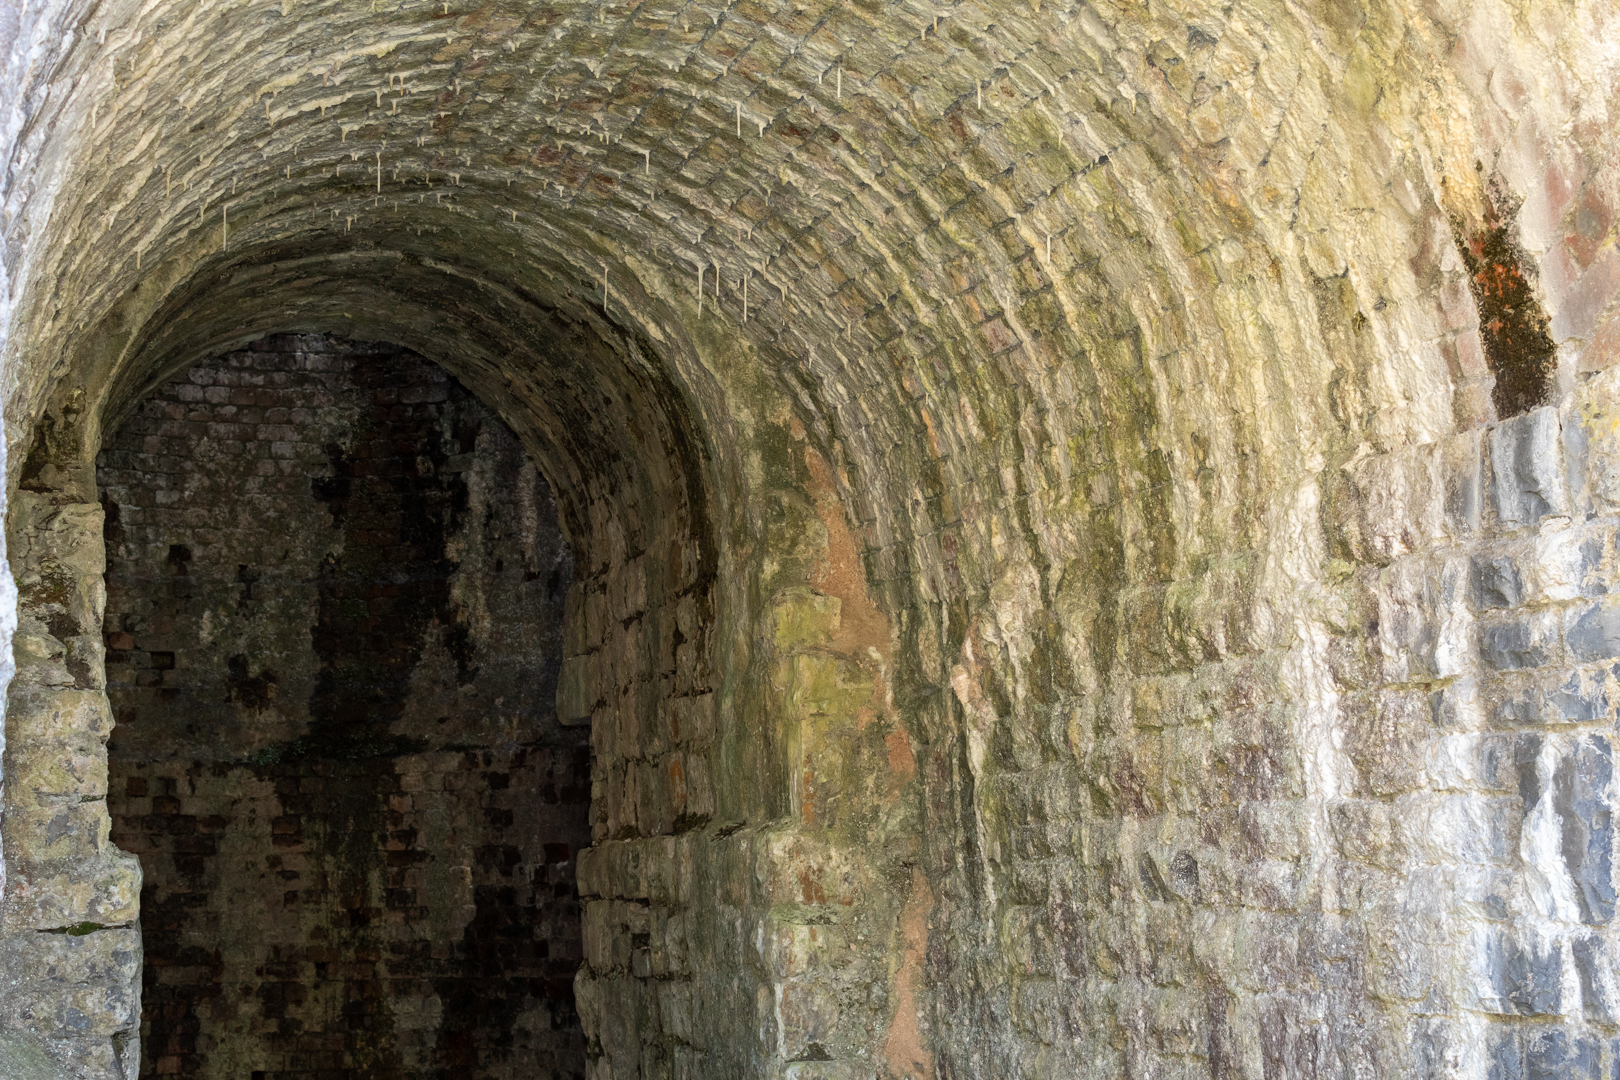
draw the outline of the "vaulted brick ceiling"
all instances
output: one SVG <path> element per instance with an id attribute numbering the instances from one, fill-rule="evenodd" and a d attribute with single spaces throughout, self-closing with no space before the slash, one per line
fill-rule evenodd
<path id="1" fill-rule="evenodd" d="M 710 347 L 746 352 L 767 378 L 827 413 L 875 464 L 893 445 L 928 436 L 971 485 L 972 455 L 952 455 L 989 435 L 957 402 L 1030 411 L 1058 481 L 1105 464 L 1157 485 L 1155 454 L 1191 452 L 1190 416 L 1212 464 L 1235 464 L 1249 447 L 1299 465 L 1320 449 L 1297 438 L 1330 421 L 1324 388 L 1336 362 L 1309 312 L 1313 283 L 1372 253 L 1336 304 L 1373 320 L 1372 379 L 1337 405 L 1383 440 L 1423 438 L 1451 422 L 1435 314 L 1410 304 L 1438 272 L 1449 227 L 1436 205 L 1443 177 L 1465 211 L 1480 202 L 1457 77 L 1433 75 L 1454 45 L 1454 28 L 1413 8 L 1163 5 L 650 3 L 112 3 L 73 11 L 24 145 L 35 159 L 12 195 L 12 234 L 25 244 L 29 333 L 63 343 L 93 332 L 102 357 L 141 357 L 141 374 L 290 322 L 400 340 L 435 353 L 478 340 L 489 354 L 574 347 L 576 327 L 640 338 L 702 396 L 693 357 Z M 1217 489 L 1183 497 L 1230 515 L 1257 490 L 1223 471 Z M 1256 394 L 1274 406 L 1247 421 L 1231 415 Z M 531 326 L 536 304 L 568 328 Z M 1415 248 L 1416 261 L 1381 257 L 1390 244 Z M 1136 421 L 1107 433 L 1110 413 Z"/>

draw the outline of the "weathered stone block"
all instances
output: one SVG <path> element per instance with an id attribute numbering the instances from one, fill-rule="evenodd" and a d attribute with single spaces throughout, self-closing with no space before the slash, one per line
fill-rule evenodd
<path id="1" fill-rule="evenodd" d="M 1535 526 L 1547 515 L 1567 513 L 1569 508 L 1564 476 L 1558 411 L 1551 407 L 1544 407 L 1503 422 L 1490 432 L 1493 502 L 1499 523 L 1508 528 Z"/>
<path id="2" fill-rule="evenodd" d="M 1565 641 L 1571 655 L 1575 660 L 1585 662 L 1609 659 L 1620 655 L 1620 596 L 1581 608 L 1572 609 L 1569 614 L 1569 624 L 1565 633 Z"/>
<path id="3" fill-rule="evenodd" d="M 1441 616 L 1439 568 L 1424 560 L 1409 557 L 1381 570 L 1375 582 L 1370 582 L 1377 614 L 1375 625 L 1369 628 L 1378 659 L 1379 678 L 1386 683 L 1418 682 L 1437 675 L 1435 651 L 1439 640 Z"/>
<path id="4" fill-rule="evenodd" d="M 104 853 L 99 859 L 86 859 L 69 865 L 70 869 L 60 872 L 18 874 L 8 885 L 8 901 L 5 918 L 7 930 L 51 930 L 87 922 L 115 925 L 133 922 L 137 916 L 142 874 L 140 863 L 136 857 L 113 851 Z"/>
<path id="5" fill-rule="evenodd" d="M 1349 468 L 1346 477 L 1349 487 L 1339 523 L 1352 557 L 1357 561 L 1384 564 L 1423 548 L 1445 534 L 1446 496 L 1440 448 L 1430 445 L 1406 451 L 1367 457 Z"/>
<path id="6" fill-rule="evenodd" d="M 832 1043 L 840 1014 L 837 989 L 823 979 L 803 978 L 779 983 L 777 1013 L 787 1060 L 830 1058 L 827 1048 Z"/>
<path id="7" fill-rule="evenodd" d="M 1512 798 L 1471 793 L 1442 795 L 1415 793 L 1397 800 L 1394 821 L 1397 851 L 1419 857 L 1425 864 L 1466 863 L 1501 866 L 1511 865 L 1518 835 L 1514 832 L 1516 803 Z"/>
<path id="8" fill-rule="evenodd" d="M 588 723 L 600 695 L 596 677 L 596 668 L 592 656 L 576 655 L 565 659 L 559 671 L 556 703 L 558 722 L 570 726 Z"/>
<path id="9" fill-rule="evenodd" d="M 1612 743 L 1606 735 L 1583 736 L 1559 761 L 1552 778 L 1553 807 L 1559 818 L 1561 833 L 1560 852 L 1573 884 L 1582 922 L 1591 925 L 1607 924 L 1614 917 L 1616 898 L 1613 864 L 1614 832 L 1612 816 L 1614 794 L 1613 781 Z"/>
<path id="10" fill-rule="evenodd" d="M 1381 801 L 1357 799 L 1341 799 L 1329 804 L 1329 820 L 1341 854 L 1346 858 L 1377 865 L 1387 865 L 1394 854 L 1391 849 L 1392 835 L 1389 804 Z"/>
<path id="11" fill-rule="evenodd" d="M 75 1080 L 48 1050 L 45 1042 L 26 1032 L 14 1031 L 0 1031 L 0 1074 L 11 1080 Z"/>
<path id="12" fill-rule="evenodd" d="M 1603 1057 L 1601 1044 L 1598 1039 L 1554 1028 L 1545 1030 L 1528 1029 L 1523 1036 L 1525 1051 L 1525 1080 L 1578 1080 L 1582 1078 L 1599 1076 Z"/>
<path id="13" fill-rule="evenodd" d="M 1453 538 L 1464 539 L 1473 536 L 1479 527 L 1483 503 L 1483 440 L 1480 432 L 1476 430 L 1462 433 L 1442 442 L 1442 471 L 1444 487 L 1444 502 L 1447 531 Z"/>
<path id="14" fill-rule="evenodd" d="M 1564 968 L 1563 950 L 1557 940 L 1520 939 L 1510 930 L 1495 927 L 1479 931 L 1470 948 L 1477 963 L 1476 1004 L 1483 1011 L 1500 1014 L 1528 1016 L 1558 1016 L 1563 1014 L 1565 1005 L 1563 996 Z"/>
<path id="15" fill-rule="evenodd" d="M 1590 1022 L 1609 1025 L 1620 1011 L 1620 986 L 1617 986 L 1616 967 L 1612 955 L 1613 949 L 1608 940 L 1602 936 L 1593 935 L 1571 938 L 1572 954 L 1579 981 L 1584 1015 Z"/>
<path id="16" fill-rule="evenodd" d="M 1462 791 L 1477 790 L 1500 792 L 1512 790 L 1516 783 L 1511 735 L 1500 733 L 1461 732 L 1439 736 L 1429 740 L 1425 760 L 1425 771 L 1433 789 Z"/>
<path id="17" fill-rule="evenodd" d="M 677 744 L 702 747 L 710 743 L 714 739 L 717 696 L 713 692 L 699 695 L 677 698 L 670 704 L 671 714 L 671 736 Z"/>
<path id="18" fill-rule="evenodd" d="M 35 797 L 28 791 L 29 798 L 17 801 L 7 814 L 3 824 L 8 861 L 25 865 L 45 864 L 81 858 L 92 859 L 109 848 L 110 820 L 102 801 L 81 802 L 73 796 Z"/>
<path id="19" fill-rule="evenodd" d="M 70 746 L 46 744 L 31 748 L 32 752 L 16 755 L 7 783 L 15 793 L 49 797 L 69 797 L 88 800 L 104 797 L 107 791 L 107 760 L 105 751 L 99 744 L 88 750 Z"/>
<path id="20" fill-rule="evenodd" d="M 1365 791 L 1380 795 L 1394 794 L 1417 787 L 1422 777 L 1422 749 L 1430 728 L 1431 711 L 1426 695 L 1413 691 L 1386 691 L 1346 696 L 1341 700 L 1339 726 L 1343 734 L 1345 751 L 1356 766 Z"/>
<path id="21" fill-rule="evenodd" d="M 1589 567 L 1584 549 L 1590 536 L 1581 529 L 1558 529 L 1534 536 L 1527 558 L 1523 560 L 1527 598 L 1543 602 L 1558 602 L 1576 599 L 1582 596 Z"/>
<path id="22" fill-rule="evenodd" d="M 0 960 L 8 977 L 0 985 L 0 996 L 14 1020 L 47 1037 L 107 1036 L 139 1030 L 142 945 L 138 930 L 111 928 L 84 932 L 32 933 L 0 939 Z"/>
<path id="23" fill-rule="evenodd" d="M 800 648 L 824 647 L 841 626 L 841 601 L 838 597 L 826 595 L 803 586 L 783 591 L 774 602 L 772 609 L 774 643 L 777 650 L 784 651 Z"/>
<path id="24" fill-rule="evenodd" d="M 1499 555 L 1495 556 L 1475 556 L 1471 561 L 1470 577 L 1474 604 L 1481 608 L 1514 608 L 1523 600 L 1524 588 L 1515 561 L 1509 556 Z"/>
<path id="25" fill-rule="evenodd" d="M 1431 700 L 1435 722 L 1443 728 L 1454 730 L 1473 729 L 1483 725 L 1486 713 L 1485 703 L 1481 693 L 1479 678 L 1472 676 L 1464 676 L 1453 680 L 1432 695 Z"/>
<path id="26" fill-rule="evenodd" d="M 1481 657 L 1488 666 L 1499 671 L 1539 668 L 1557 657 L 1560 631 L 1556 612 L 1537 612 L 1523 617 L 1483 624 L 1480 628 Z"/>

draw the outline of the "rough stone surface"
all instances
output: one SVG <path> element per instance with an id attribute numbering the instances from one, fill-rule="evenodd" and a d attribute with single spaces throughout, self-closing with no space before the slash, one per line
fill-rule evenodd
<path id="1" fill-rule="evenodd" d="M 66 1080 L 67 1075 L 49 1053 L 46 1048 L 24 1033 L 15 1031 L 0 1032 L 0 1075 L 4 1075 L 11 1080 Z"/>
<path id="2" fill-rule="evenodd" d="M 565 609 L 558 719 L 590 727 L 592 846 L 578 859 L 583 961 L 574 983 L 590 1077 L 1443 1077 L 1612 1076 L 1616 1069 L 1612 826 L 1620 513 L 1618 12 L 1607 0 L 1376 0 L 1372 2 L 535 4 L 327 0 L 40 0 L 4 14 L 0 123 L 10 155 L 0 191 L 9 539 L 22 593 L 6 739 L 6 934 L 136 917 L 135 871 L 107 840 L 95 448 L 147 392 L 199 361 L 278 331 L 394 342 L 439 363 L 508 424 L 549 483 L 577 568 Z M 74 1069 L 111 1077 L 123 991 L 108 968 L 108 1004 Z"/>

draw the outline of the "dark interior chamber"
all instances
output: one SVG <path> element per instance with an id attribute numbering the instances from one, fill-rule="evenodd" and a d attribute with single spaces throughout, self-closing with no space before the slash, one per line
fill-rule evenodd
<path id="1" fill-rule="evenodd" d="M 582 953 L 574 858 L 589 842 L 589 729 L 560 726 L 554 709 L 564 601 L 573 568 L 550 492 L 512 431 L 440 367 L 399 347 L 289 334 L 195 365 L 151 393 L 107 436 L 97 465 L 107 544 L 106 673 L 117 724 L 110 745 L 112 840 L 142 860 L 143 1076 L 267 1080 L 550 1078 L 583 1076 L 586 1054 L 571 987 Z"/>

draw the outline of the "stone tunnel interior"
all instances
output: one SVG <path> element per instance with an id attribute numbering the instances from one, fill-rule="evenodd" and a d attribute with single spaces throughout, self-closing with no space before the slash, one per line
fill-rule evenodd
<path id="1" fill-rule="evenodd" d="M 33 0 L 0 6 L 0 358 L 6 521 L 0 633 L 12 635 L 0 780 L 0 1065 L 29 1080 L 133 1080 L 138 1076 L 894 1080 L 1000 1077 L 1415 1077 L 1469 1080 L 1620 1075 L 1613 758 L 1620 666 L 1620 11 L 1600 0 Z"/>

